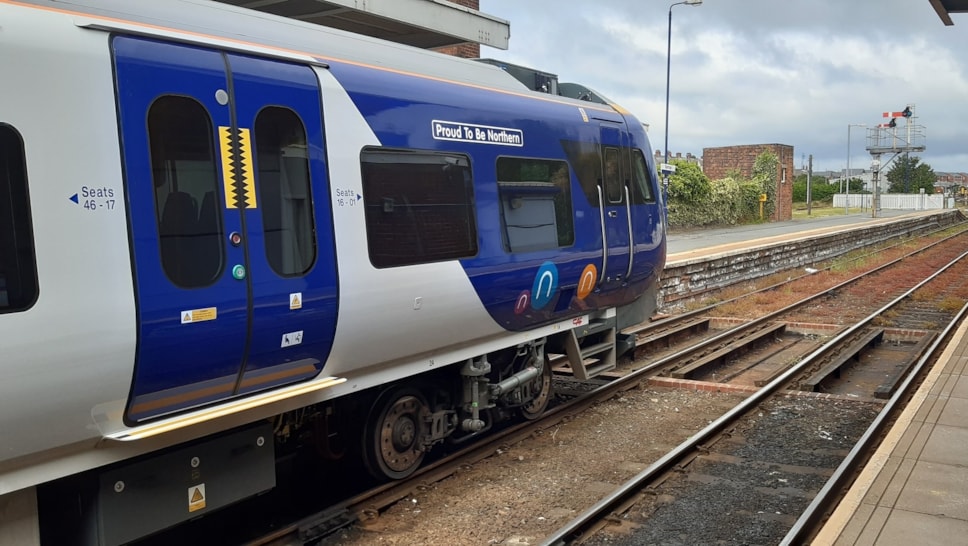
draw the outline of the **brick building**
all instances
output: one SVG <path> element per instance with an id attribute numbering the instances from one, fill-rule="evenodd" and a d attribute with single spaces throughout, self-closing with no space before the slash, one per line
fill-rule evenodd
<path id="1" fill-rule="evenodd" d="M 960 172 L 936 172 L 936 179 L 939 184 L 943 183 L 951 185 L 955 185 L 968 186 L 968 173 Z"/>
<path id="2" fill-rule="evenodd" d="M 792 186 L 794 178 L 794 148 L 790 145 L 772 143 L 768 144 L 744 145 L 709 148 L 704 148 L 702 160 L 704 172 L 711 181 L 725 178 L 730 171 L 738 170 L 745 177 L 751 177 L 756 158 L 763 152 L 771 152 L 776 155 L 779 161 L 775 186 L 775 196 L 774 211 L 770 219 L 772 221 L 792 220 Z"/>

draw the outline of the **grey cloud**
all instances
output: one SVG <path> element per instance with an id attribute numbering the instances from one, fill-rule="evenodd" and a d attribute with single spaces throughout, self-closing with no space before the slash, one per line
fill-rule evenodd
<path id="1" fill-rule="evenodd" d="M 939 171 L 968 171 L 968 55 L 968 16 L 954 16 L 955 27 L 945 27 L 926 0 L 706 0 L 701 7 L 676 6 L 673 13 L 673 47 L 670 116 L 670 148 L 674 151 L 701 153 L 702 147 L 763 142 L 779 142 L 794 145 L 796 156 L 814 154 L 816 169 L 843 169 L 846 158 L 847 123 L 880 124 L 882 111 L 902 108 L 909 102 L 916 103 L 920 123 L 927 127 L 928 146 L 921 158 Z M 557 0 L 482 0 L 481 10 L 512 22 L 509 51 L 486 49 L 482 54 L 560 74 L 562 81 L 577 81 L 599 90 L 629 108 L 649 126 L 653 147 L 660 147 L 664 136 L 666 38 L 669 2 L 625 0 L 601 0 L 595 3 Z M 869 164 L 861 128 L 852 133 L 851 164 Z"/>

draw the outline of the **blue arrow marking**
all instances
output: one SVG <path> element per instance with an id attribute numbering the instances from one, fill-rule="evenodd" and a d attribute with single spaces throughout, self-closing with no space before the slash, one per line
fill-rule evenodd
<path id="1" fill-rule="evenodd" d="M 78 199 L 78 194 L 76 193 L 71 196 L 68 198 L 76 204 L 78 204 L 79 200 Z"/>

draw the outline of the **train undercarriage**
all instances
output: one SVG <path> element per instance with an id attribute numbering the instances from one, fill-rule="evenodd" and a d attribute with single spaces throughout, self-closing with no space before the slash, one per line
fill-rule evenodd
<path id="1" fill-rule="evenodd" d="M 438 371 L 411 378 L 382 387 L 377 391 L 361 395 L 361 399 L 340 400 L 297 423 L 290 414 L 277 418 L 289 422 L 275 429 L 289 433 L 289 425 L 305 426 L 309 422 L 313 423 L 313 442 L 324 458 L 339 459 L 349 454 L 358 454 L 366 470 L 377 479 L 401 479 L 413 473 L 436 444 L 460 444 L 485 433 L 496 424 L 519 416 L 528 419 L 536 418 L 544 412 L 552 398 L 552 373 L 545 350 L 546 340 L 540 339 L 474 358 Z M 349 423 L 364 423 L 363 429 L 347 427 Z"/>

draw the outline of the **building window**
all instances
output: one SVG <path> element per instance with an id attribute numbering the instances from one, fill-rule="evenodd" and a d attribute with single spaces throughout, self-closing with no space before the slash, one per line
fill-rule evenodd
<path id="1" fill-rule="evenodd" d="M 635 149 L 633 152 L 633 167 L 634 181 L 633 188 L 634 192 L 633 199 L 634 204 L 655 203 L 654 176 L 654 171 L 650 170 L 643 154 L 641 150 Z"/>
<path id="2" fill-rule="evenodd" d="M 178 286 L 188 288 L 205 286 L 214 283 L 222 269 L 224 253 L 220 201 L 217 197 L 218 179 L 214 150 L 212 122 L 205 108 L 194 99 L 177 96 L 162 96 L 154 102 L 148 111 L 148 130 L 162 266 L 169 279 Z"/>
<path id="3" fill-rule="evenodd" d="M 478 250 L 473 198 L 473 184 L 469 158 L 464 155 L 422 151 L 369 148 L 362 151 L 361 158 L 363 201 L 370 261 L 377 269 L 457 259 L 474 256 Z"/>
<path id="4" fill-rule="evenodd" d="M 296 113 L 289 109 L 278 107 L 267 107 L 260 112 L 255 121 L 255 141 L 257 158 L 259 193 L 267 261 L 275 272 L 282 276 L 299 276 L 305 274 L 312 266 L 316 257 L 315 238 L 308 151 L 305 127 Z"/>
<path id="5" fill-rule="evenodd" d="M 0 313 L 22 311 L 32 307 L 38 296 L 38 284 L 28 192 L 24 147 L 21 135 L 8 125 L 0 124 Z"/>
<path id="6" fill-rule="evenodd" d="M 552 249 L 568 246 L 574 244 L 574 228 L 569 169 L 565 161 L 511 157 L 502 157 L 497 160 L 497 176 L 504 231 L 504 245 L 509 252 L 523 252 Z"/>

